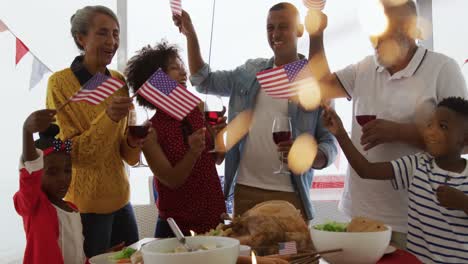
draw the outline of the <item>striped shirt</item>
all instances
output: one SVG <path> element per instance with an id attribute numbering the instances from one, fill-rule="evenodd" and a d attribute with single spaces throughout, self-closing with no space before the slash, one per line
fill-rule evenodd
<path id="1" fill-rule="evenodd" d="M 433 157 L 426 153 L 417 153 L 417 154 L 406 156 L 391 162 L 393 167 L 395 177 L 392 181 L 395 188 L 400 189 L 402 188 L 408 190 L 408 225 L 407 250 L 416 255 L 424 263 L 468 263 L 468 216 L 463 211 L 448 209 L 440 205 L 435 192 L 440 185 L 447 185 L 462 191 L 468 195 L 468 165 L 461 174 L 444 170 L 438 167 Z"/>

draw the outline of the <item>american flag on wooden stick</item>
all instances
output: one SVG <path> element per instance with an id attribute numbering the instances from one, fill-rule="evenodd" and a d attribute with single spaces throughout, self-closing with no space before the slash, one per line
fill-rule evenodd
<path id="1" fill-rule="evenodd" d="M 121 80 L 101 73 L 96 73 L 91 79 L 86 82 L 83 86 L 75 95 L 70 98 L 70 101 L 75 102 L 79 102 L 83 101 L 93 105 L 97 105 L 99 104 L 116 91 L 125 85 L 125 82 Z"/>
<path id="2" fill-rule="evenodd" d="M 173 15 L 181 15 L 182 13 L 182 5 L 181 0 L 170 0 L 170 4 L 171 10 Z"/>
<path id="3" fill-rule="evenodd" d="M 303 0 L 304 5 L 309 9 L 323 10 L 325 6 L 326 2 L 326 0 Z"/>
<path id="4" fill-rule="evenodd" d="M 297 250 L 296 243 L 295 241 L 292 241 L 288 242 L 278 243 L 279 245 L 279 255 L 286 255 L 293 254 L 297 254 Z"/>
<path id="5" fill-rule="evenodd" d="M 313 80 L 313 78 L 308 76 L 307 67 L 308 61 L 304 59 L 278 67 L 260 72 L 256 74 L 258 80 L 260 84 L 261 88 L 263 88 L 266 93 L 274 98 L 288 98 L 297 95 L 300 89 L 305 88 L 306 83 Z"/>
<path id="6" fill-rule="evenodd" d="M 186 88 L 179 84 L 160 69 L 159 69 L 138 89 L 137 93 L 158 108 L 174 118 L 180 121 L 196 107 L 201 101 L 201 100 L 186 89 Z"/>

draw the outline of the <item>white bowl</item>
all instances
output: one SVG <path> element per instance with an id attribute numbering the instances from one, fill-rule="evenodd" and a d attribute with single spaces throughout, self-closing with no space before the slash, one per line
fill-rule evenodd
<path id="1" fill-rule="evenodd" d="M 251 247 L 247 245 L 240 245 L 240 250 L 238 251 L 240 251 L 239 255 L 242 256 L 251 256 Z"/>
<path id="2" fill-rule="evenodd" d="M 190 252 L 174 253 L 166 253 L 172 251 L 181 244 L 174 238 L 158 240 L 149 243 L 143 246 L 141 250 L 145 264 L 157 264 L 161 263 L 168 264 L 184 264 L 188 263 L 193 264 L 218 264 L 222 263 L 231 264 L 235 264 L 239 254 L 239 240 L 225 237 L 199 236 L 193 237 L 186 237 L 187 243 L 190 247 L 196 247 L 202 245 L 212 245 L 214 244 L 219 247 L 213 249 Z"/>
<path id="3" fill-rule="evenodd" d="M 375 232 L 333 232 L 318 230 L 312 227 L 310 231 L 313 243 L 317 251 L 321 251 L 326 250 L 342 248 L 344 251 L 328 254 L 324 254 L 323 258 L 331 264 L 340 264 L 344 263 L 351 264 L 375 264 L 384 254 L 389 244 L 391 236 L 391 226 L 386 226 L 388 230 Z"/>

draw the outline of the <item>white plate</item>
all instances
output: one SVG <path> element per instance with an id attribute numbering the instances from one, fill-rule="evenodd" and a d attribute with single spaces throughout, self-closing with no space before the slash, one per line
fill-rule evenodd
<path id="1" fill-rule="evenodd" d="M 394 246 L 390 245 L 386 248 L 386 249 L 384 253 L 385 254 L 390 254 L 396 251 L 396 248 Z"/>
<path id="2" fill-rule="evenodd" d="M 116 254 L 116 252 L 111 252 L 109 253 L 101 254 L 93 257 L 88 261 L 92 264 L 113 264 L 115 263 L 111 261 L 107 258 L 110 256 Z"/>

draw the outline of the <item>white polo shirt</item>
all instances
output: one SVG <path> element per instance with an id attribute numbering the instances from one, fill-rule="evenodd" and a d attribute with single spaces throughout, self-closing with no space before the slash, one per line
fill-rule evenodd
<path id="1" fill-rule="evenodd" d="M 458 65 L 454 60 L 442 54 L 430 51 L 422 47 L 419 47 L 407 67 L 391 76 L 386 69 L 377 65 L 373 56 L 369 56 L 355 64 L 335 73 L 348 94 L 354 99 L 370 95 L 373 99 L 366 102 L 376 111 L 377 118 L 402 123 L 414 123 L 416 107 L 424 102 L 438 103 L 445 97 L 453 96 L 468 97 L 465 81 Z M 352 168 L 349 168 L 345 182 L 345 188 L 339 208 L 349 217 L 364 216 L 379 220 L 391 225 L 394 231 L 407 233 L 407 196 L 404 190 L 394 190 L 390 181 L 369 180 L 361 179 Z M 361 127 L 353 117 L 351 136 L 352 141 L 355 145 L 371 162 L 388 161 L 419 152 L 418 148 L 402 143 L 390 143 L 378 145 L 366 153 L 362 150 L 360 139 L 362 134 Z M 356 104 L 357 100 L 353 100 L 353 114 Z"/>

